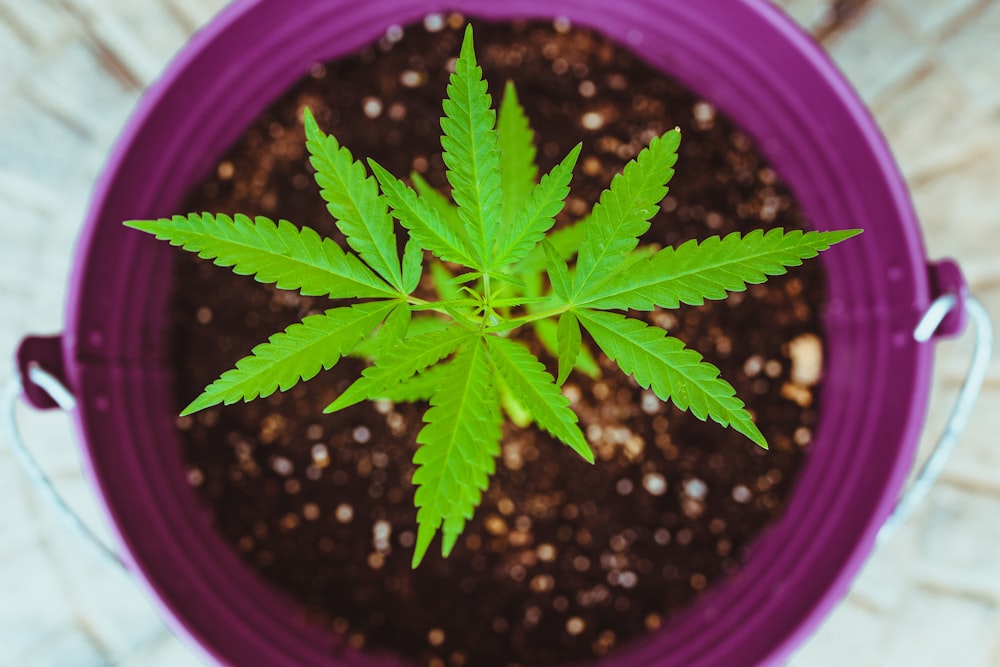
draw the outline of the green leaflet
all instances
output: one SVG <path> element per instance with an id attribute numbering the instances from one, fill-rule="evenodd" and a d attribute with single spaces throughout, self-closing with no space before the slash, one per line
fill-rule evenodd
<path id="1" fill-rule="evenodd" d="M 558 355 L 558 377 L 556 382 L 559 386 L 563 385 L 570 372 L 576 364 L 582 348 L 582 337 L 579 323 L 572 311 L 566 311 L 561 314 L 558 321 L 557 335 Z"/>
<path id="2" fill-rule="evenodd" d="M 703 360 L 700 354 L 684 346 L 680 340 L 667 336 L 663 330 L 618 314 L 592 310 L 578 310 L 576 315 L 600 348 L 643 388 L 651 388 L 661 400 L 672 401 L 679 409 L 688 410 L 702 421 L 709 417 L 723 426 L 731 426 L 757 444 L 766 449 L 766 441 L 730 384 L 719 377 L 719 369 Z"/>
<path id="3" fill-rule="evenodd" d="M 406 339 L 433 331 L 440 331 L 447 327 L 449 323 L 440 317 L 424 315 L 411 318 L 406 330 Z M 375 334 L 366 338 L 353 347 L 347 356 L 364 359 L 374 359 L 384 347 L 383 341 L 380 340 L 381 328 Z"/>
<path id="4" fill-rule="evenodd" d="M 627 271 L 619 272 L 579 301 L 591 308 L 651 310 L 655 307 L 676 308 L 680 304 L 701 305 L 705 299 L 724 299 L 728 292 L 741 291 L 749 284 L 763 283 L 768 276 L 784 274 L 789 266 L 801 265 L 803 259 L 816 256 L 819 252 L 861 232 L 856 230 L 829 232 L 785 232 L 781 229 L 773 229 L 766 233 L 757 229 L 742 237 L 735 232 L 723 238 L 712 237 L 700 243 L 692 240 L 676 248 L 665 248 Z"/>
<path id="5" fill-rule="evenodd" d="M 507 308 L 525 305 L 531 305 L 548 302 L 550 299 L 547 297 L 537 297 L 519 296 L 517 297 L 503 298 L 495 299 L 493 303 L 494 307 L 499 308 Z"/>
<path id="6" fill-rule="evenodd" d="M 379 397 L 396 402 L 406 402 L 429 401 L 436 392 L 445 386 L 450 372 L 448 368 L 449 362 L 442 362 L 431 366 L 381 393 Z"/>
<path id="7" fill-rule="evenodd" d="M 339 144 L 335 137 L 327 135 L 320 130 L 309 108 L 304 111 L 306 145 L 311 157 L 310 162 L 316 170 L 315 179 L 321 190 L 321 194 L 338 227 L 347 238 L 348 244 L 380 275 L 401 292 L 405 292 L 398 255 L 394 227 L 376 183 L 367 173 L 363 164 L 355 160 L 349 150 Z"/>
<path id="8" fill-rule="evenodd" d="M 520 343 L 490 335 L 487 339 L 491 359 L 518 400 L 526 405 L 537 425 L 569 446 L 588 462 L 593 463 L 595 457 L 577 423 L 577 417 L 569 407 L 569 401 L 560 391 L 540 361 Z"/>
<path id="9" fill-rule="evenodd" d="M 377 343 L 375 358 L 382 356 L 406 338 L 411 320 L 411 307 L 406 303 L 400 302 L 389 314 L 373 338 Z"/>
<path id="10" fill-rule="evenodd" d="M 324 412 L 334 412 L 367 399 L 379 398 L 385 392 L 419 372 L 445 358 L 471 337 L 476 334 L 461 326 L 453 323 L 444 329 L 410 337 L 397 344 L 377 358 L 374 365 L 365 369 L 361 377 L 333 402 L 325 408 Z"/>
<path id="11" fill-rule="evenodd" d="M 261 283 L 273 283 L 281 289 L 298 290 L 303 294 L 312 296 L 327 295 L 333 298 L 360 297 L 389 297 L 397 293 L 351 253 L 345 253 L 334 241 L 321 237 L 311 228 L 299 228 L 284 219 L 277 224 L 265 217 L 250 218 L 241 214 L 233 215 L 192 214 L 154 220 L 128 220 L 125 225 L 148 233 L 207 259 L 213 259 L 217 265 L 231 268 L 238 275 L 252 275 Z"/>
<path id="12" fill-rule="evenodd" d="M 308 316 L 302 322 L 291 325 L 285 331 L 271 336 L 268 342 L 256 346 L 250 355 L 238 361 L 235 369 L 227 371 L 206 388 L 204 392 L 181 412 L 183 416 L 220 403 L 230 404 L 238 401 L 268 396 L 278 389 L 285 391 L 302 380 L 308 380 L 315 376 L 321 368 L 328 370 L 362 338 L 370 333 L 397 304 L 392 301 L 378 301 L 328 310 L 324 314 Z"/>
<path id="13" fill-rule="evenodd" d="M 534 144 L 534 135 L 523 108 L 519 103 L 514 82 L 507 80 L 497 122 L 500 154 L 502 193 L 502 230 L 507 230 L 514 223 L 519 211 L 527 202 L 535 185 L 538 169 L 535 163 L 536 151 Z M 503 265 L 502 261 L 493 265 Z"/>
<path id="14" fill-rule="evenodd" d="M 534 421 L 532 415 L 521 403 L 506 384 L 502 375 L 498 370 L 494 369 L 494 379 L 499 396 L 500 402 L 503 412 L 514 425 L 520 428 L 528 428 Z"/>
<path id="15" fill-rule="evenodd" d="M 560 258 L 566 261 L 575 256 L 584 239 L 589 217 L 551 232 L 547 235 L 546 240 L 553 246 Z M 541 272 L 545 266 L 546 259 L 541 246 L 535 246 L 526 257 L 515 265 L 514 272 L 520 274 L 524 273 Z"/>
<path id="16" fill-rule="evenodd" d="M 444 195 L 430 186 L 427 182 L 418 172 L 414 171 L 411 175 L 411 181 L 419 197 L 426 201 L 427 205 L 436 211 L 444 224 L 460 239 L 464 248 L 470 247 L 469 240 L 464 228 L 456 206 Z"/>
<path id="17" fill-rule="evenodd" d="M 566 263 L 548 241 L 543 239 L 541 244 L 546 257 L 546 267 L 552 288 L 552 292 L 564 300 L 568 300 L 570 285 L 570 274 Z"/>
<path id="18" fill-rule="evenodd" d="M 443 533 L 441 553 L 444 557 L 450 553 L 467 520 L 471 518 L 495 469 L 495 459 L 500 454 L 501 420 L 499 406 L 485 347 L 481 339 L 475 338 L 467 343 L 447 366 L 449 373 L 441 387 L 431 399 L 431 406 L 424 416 L 425 426 L 417 436 L 418 449 L 412 459 L 417 466 L 412 480 L 417 487 L 414 504 L 418 507 L 418 532 L 412 563 L 413 567 L 419 565 L 439 527 Z"/>
<path id="19" fill-rule="evenodd" d="M 552 357 L 559 359 L 558 327 L 556 322 L 550 319 L 542 319 L 531 322 L 540 343 Z M 600 366 L 586 345 L 581 345 L 580 353 L 575 362 L 575 368 L 589 378 L 598 379 L 602 375 Z"/>
<path id="20" fill-rule="evenodd" d="M 423 262 L 423 250 L 420 245 L 416 240 L 411 238 L 405 245 L 402 263 L 402 277 L 404 285 L 404 290 L 407 294 L 411 294 L 417 287 L 421 278 Z"/>
<path id="21" fill-rule="evenodd" d="M 450 284 L 456 287 L 475 281 L 482 277 L 482 272 L 477 271 L 473 271 L 457 276 L 453 277 L 449 280 Z"/>
<path id="22" fill-rule="evenodd" d="M 611 270 L 621 261 L 623 256 L 635 248 L 639 237 L 649 229 L 649 221 L 658 210 L 658 204 L 667 193 L 666 184 L 673 176 L 680 136 L 679 130 L 673 130 L 655 139 L 624 167 L 624 171 L 613 178 L 609 189 L 603 192 L 588 221 L 584 241 L 579 250 L 576 267 L 576 278 L 573 290 L 573 302 L 585 295 L 593 285 L 603 281 Z"/>
<path id="23" fill-rule="evenodd" d="M 368 161 L 394 215 L 420 245 L 442 259 L 471 266 L 476 263 L 468 253 L 460 237 L 448 226 L 443 223 L 436 209 L 430 205 L 427 200 L 418 197 L 415 192 L 373 160 Z"/>
<path id="24" fill-rule="evenodd" d="M 453 300 L 459 298 L 460 292 L 458 285 L 454 281 L 454 276 L 440 261 L 432 260 L 430 264 L 430 276 L 432 284 L 439 297 L 444 300 Z"/>
<path id="25" fill-rule="evenodd" d="M 482 69 L 476 64 L 471 25 L 466 31 L 459 57 L 447 88 L 447 97 L 443 103 L 444 118 L 441 119 L 443 159 L 447 168 L 447 177 L 452 187 L 452 196 L 459 208 L 459 215 L 466 227 L 471 244 L 471 254 L 475 262 L 472 267 L 484 270 L 490 262 L 495 238 L 500 224 L 501 186 L 501 173 L 498 134 L 495 128 L 496 115 L 491 106 L 492 98 L 487 92 L 487 83 L 482 77 Z"/>
<path id="26" fill-rule="evenodd" d="M 511 224 L 505 227 L 494 266 L 500 266 L 518 261 L 525 256 L 543 239 L 545 234 L 555 223 L 555 218 L 562 210 L 569 191 L 569 184 L 582 144 L 577 144 L 560 164 L 542 178 L 540 183 L 531 190 L 530 196 L 519 209 Z"/>
<path id="27" fill-rule="evenodd" d="M 554 294 L 561 296 L 564 301 L 570 285 L 570 275 L 563 258 L 564 254 L 573 255 L 564 248 L 560 248 L 551 243 L 550 239 L 558 235 L 558 231 L 542 241 L 534 251 L 543 250 L 548 263 L 548 271 Z M 555 321 L 548 319 L 539 319 L 532 322 L 532 326 L 539 341 L 549 354 L 560 361 L 559 373 L 560 377 L 558 384 L 562 385 L 566 377 L 562 364 L 568 353 L 559 341 L 559 330 Z M 586 376 L 596 379 L 601 376 L 600 367 L 588 349 L 581 343 L 573 366 Z M 528 294 L 541 294 L 541 273 L 529 273 L 525 276 L 529 283 Z M 563 336 L 568 332 L 563 331 Z"/>

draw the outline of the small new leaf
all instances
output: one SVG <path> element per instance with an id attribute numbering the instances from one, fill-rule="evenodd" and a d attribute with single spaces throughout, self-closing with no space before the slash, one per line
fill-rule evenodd
<path id="1" fill-rule="evenodd" d="M 558 321 L 557 341 L 558 347 L 558 372 L 557 385 L 562 386 L 579 358 L 582 345 L 582 337 L 579 323 L 572 311 L 566 311 L 561 314 Z"/>
<path id="2" fill-rule="evenodd" d="M 569 189 L 572 172 L 583 144 L 577 144 L 560 164 L 542 178 L 541 182 L 531 190 L 530 196 L 519 209 L 511 224 L 505 227 L 494 267 L 516 262 L 527 255 L 538 243 L 555 222 L 555 218 L 563 208 Z"/>
<path id="3" fill-rule="evenodd" d="M 468 254 L 460 237 L 450 227 L 443 223 L 437 210 L 424 199 L 418 197 L 415 191 L 391 174 L 373 160 L 368 160 L 373 172 L 392 210 L 392 214 L 409 231 L 411 236 L 421 246 L 442 259 L 470 266 L 475 266 L 475 260 Z"/>
<path id="4" fill-rule="evenodd" d="M 569 271 L 566 263 L 558 254 L 554 248 L 548 241 L 543 239 L 541 243 L 546 259 L 546 268 L 552 288 L 553 292 L 564 300 L 568 299 L 571 287 Z"/>
<path id="5" fill-rule="evenodd" d="M 383 356 L 406 338 L 411 320 L 411 308 L 406 302 L 400 302 L 387 316 L 383 324 L 378 330 L 374 338 L 377 342 L 375 357 Z"/>
<path id="6" fill-rule="evenodd" d="M 410 337 L 398 343 L 377 358 L 374 365 L 364 370 L 363 375 L 323 411 L 328 413 L 337 411 L 367 399 L 379 398 L 386 392 L 449 355 L 475 334 L 457 323 L 453 323 L 445 328 Z"/>
<path id="7" fill-rule="evenodd" d="M 499 406 L 485 347 L 481 339 L 470 340 L 448 365 L 448 372 L 441 387 L 431 399 L 431 406 L 424 416 L 425 426 L 417 436 L 418 449 L 412 459 L 417 466 L 412 479 L 417 488 L 416 496 L 418 531 L 412 564 L 415 568 L 422 560 L 436 532 L 440 529 L 443 533 L 441 553 L 444 557 L 450 553 L 467 520 L 471 519 L 491 476 L 495 470 L 495 459 L 500 454 L 501 422 Z"/>
<path id="8" fill-rule="evenodd" d="M 545 350 L 554 358 L 559 359 L 558 327 L 556 322 L 550 319 L 540 319 L 532 323 L 536 335 Z M 599 379 L 602 375 L 600 366 L 589 349 L 585 344 L 581 344 L 580 352 L 575 363 L 576 370 L 593 379 Z"/>
<path id="9" fill-rule="evenodd" d="M 378 398 L 387 399 L 396 402 L 406 402 L 429 401 L 445 384 L 450 373 L 448 366 L 449 362 L 442 362 L 425 369 L 391 388 L 386 389 Z"/>
<path id="10" fill-rule="evenodd" d="M 514 83 L 508 79 L 506 83 L 497 121 L 500 152 L 502 192 L 502 230 L 508 229 L 514 222 L 519 210 L 526 204 L 535 185 L 538 169 L 535 163 L 536 151 L 534 144 L 534 135 L 524 111 L 519 102 Z M 503 261 L 495 264 L 502 265 Z"/>
<path id="11" fill-rule="evenodd" d="M 410 319 L 405 335 L 407 339 L 433 331 L 440 331 L 448 326 L 448 322 L 441 318 L 429 316 L 419 316 Z M 381 351 L 387 351 L 384 342 L 380 338 L 381 328 L 376 335 L 371 335 L 360 342 L 351 349 L 348 356 L 367 360 L 376 359 Z"/>
<path id="12" fill-rule="evenodd" d="M 403 276 L 404 290 L 407 294 L 411 294 L 417 287 L 421 278 L 423 262 L 423 250 L 420 245 L 416 240 L 411 238 L 406 244 L 402 261 L 402 272 Z"/>
<path id="13" fill-rule="evenodd" d="M 554 248 L 561 259 L 568 261 L 577 254 L 579 248 L 582 244 L 585 237 L 589 217 L 551 232 L 545 238 Z M 545 255 L 540 245 L 534 247 L 527 256 L 515 265 L 514 272 L 519 274 L 539 272 L 545 267 Z"/>

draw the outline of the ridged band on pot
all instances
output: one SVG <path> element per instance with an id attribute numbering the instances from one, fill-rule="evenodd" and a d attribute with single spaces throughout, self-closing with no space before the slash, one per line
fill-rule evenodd
<path id="1" fill-rule="evenodd" d="M 780 662 L 843 595 L 894 504 L 912 462 L 926 407 L 933 347 L 913 341 L 913 328 L 934 297 L 947 290 L 964 297 L 962 278 L 952 263 L 929 265 L 904 183 L 876 126 L 846 82 L 810 38 L 763 0 L 642 1 L 546 0 L 467 0 L 449 5 L 427 0 L 314 1 L 259 0 L 234 3 L 196 36 L 145 95 L 116 146 L 99 181 L 73 271 L 65 335 L 37 354 L 60 357 L 66 381 L 79 399 L 74 419 L 87 451 L 87 463 L 129 562 L 177 628 L 214 660 L 233 665 L 386 665 L 387 661 L 349 651 L 333 636 L 300 622 L 289 601 L 257 580 L 218 536 L 187 483 L 175 431 L 166 328 L 171 251 L 121 226 L 123 220 L 168 215 L 262 109 L 316 63 L 353 51 L 379 37 L 389 25 L 414 22 L 431 12 L 458 8 L 469 17 L 492 20 L 563 17 L 606 34 L 713 102 L 752 136 L 793 191 L 816 229 L 865 228 L 849 249 L 822 256 L 830 281 L 824 324 L 828 344 L 823 403 L 810 456 L 783 519 L 756 540 L 742 569 L 651 636 L 620 648 L 607 661 L 624 665 L 748 665 Z M 953 334 L 962 327 L 960 316 L 944 323 L 941 334 Z"/>

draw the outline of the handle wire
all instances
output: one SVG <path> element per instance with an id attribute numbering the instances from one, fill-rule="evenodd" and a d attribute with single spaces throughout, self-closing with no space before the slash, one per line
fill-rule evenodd
<path id="1" fill-rule="evenodd" d="M 992 324 L 988 313 L 980 301 L 972 297 L 966 297 L 964 307 L 970 318 L 974 334 L 972 356 L 967 373 L 944 428 L 930 455 L 898 502 L 892 513 L 880 529 L 875 542 L 879 545 L 885 543 L 924 500 L 943 470 L 968 422 L 973 407 L 986 377 L 993 344 Z M 921 343 L 929 341 L 945 317 L 961 303 L 954 294 L 946 294 L 937 298 L 930 306 L 914 330 L 914 339 Z"/>
<path id="2" fill-rule="evenodd" d="M 79 535 L 104 557 L 124 567 L 124 563 L 111 547 L 97 536 L 60 494 L 24 442 L 17 424 L 17 399 L 22 393 L 23 388 L 19 375 L 15 372 L 0 390 L 0 407 L 3 411 L 2 420 L 6 436 L 15 459 L 31 483 L 56 509 L 60 517 L 67 526 Z M 28 371 L 30 380 L 46 391 L 63 410 L 70 411 L 76 407 L 75 397 L 56 377 L 36 364 L 30 364 Z"/>

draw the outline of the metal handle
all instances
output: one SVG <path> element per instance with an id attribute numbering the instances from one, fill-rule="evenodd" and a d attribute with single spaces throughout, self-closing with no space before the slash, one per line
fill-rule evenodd
<path id="1" fill-rule="evenodd" d="M 34 487 L 54 506 L 63 522 L 81 536 L 100 554 L 119 565 L 124 565 L 116 552 L 97 536 L 60 494 L 28 448 L 21 436 L 17 423 L 17 399 L 22 395 L 23 389 L 20 377 L 16 371 L 0 390 L 0 404 L 3 410 L 3 426 L 15 459 Z M 35 362 L 28 367 L 28 377 L 30 381 L 46 391 L 59 407 L 68 412 L 74 410 L 77 402 L 71 392 L 53 375 L 42 368 Z"/>
<path id="2" fill-rule="evenodd" d="M 882 544 L 903 524 L 923 501 L 943 470 L 966 426 L 976 399 L 985 380 L 993 343 L 992 323 L 982 303 L 973 297 L 966 297 L 963 303 L 955 294 L 945 294 L 934 300 L 914 330 L 914 339 L 919 342 L 927 342 L 932 338 L 942 321 L 954 310 L 963 305 L 972 323 L 974 335 L 972 356 L 966 377 L 961 387 L 945 426 L 930 455 L 898 502 L 893 512 L 880 529 L 875 544 Z"/>

